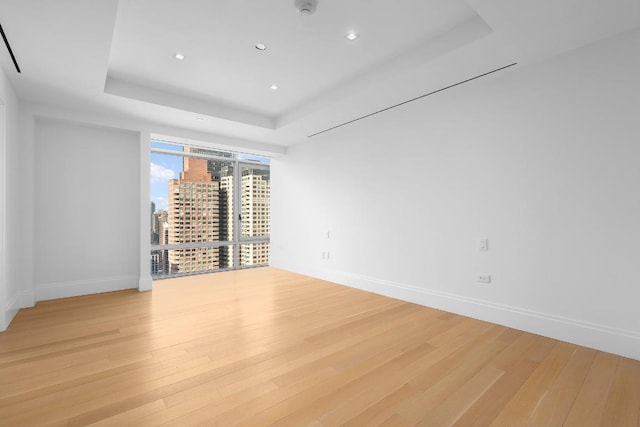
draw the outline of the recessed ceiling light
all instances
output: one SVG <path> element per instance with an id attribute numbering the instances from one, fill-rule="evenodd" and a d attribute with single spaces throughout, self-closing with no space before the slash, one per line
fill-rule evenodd
<path id="1" fill-rule="evenodd" d="M 350 32 L 345 36 L 348 40 L 352 41 L 358 38 L 360 36 L 354 32 Z"/>
<path id="2" fill-rule="evenodd" d="M 275 91 L 276 89 L 277 91 L 279 87 L 275 84 L 272 84 L 270 87 L 271 89 Z"/>
<path id="3" fill-rule="evenodd" d="M 263 51 L 267 49 L 267 46 L 265 44 L 261 43 L 257 43 L 255 46 L 255 48 L 261 51 Z"/>
<path id="4" fill-rule="evenodd" d="M 184 54 L 178 52 L 178 53 L 175 54 L 175 58 L 179 60 L 184 60 L 185 58 Z"/>

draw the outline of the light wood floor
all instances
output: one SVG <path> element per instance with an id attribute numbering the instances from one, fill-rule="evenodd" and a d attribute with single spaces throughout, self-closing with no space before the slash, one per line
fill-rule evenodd
<path id="1" fill-rule="evenodd" d="M 6 333 L 0 334 L 0 426 L 64 425 L 142 425 L 299 426 L 446 425 L 545 426 L 638 426 L 640 405 L 640 362 L 296 275 L 271 268 L 264 268 L 155 282 L 153 293 L 126 291 L 38 303 L 37 307 L 20 312 Z"/>

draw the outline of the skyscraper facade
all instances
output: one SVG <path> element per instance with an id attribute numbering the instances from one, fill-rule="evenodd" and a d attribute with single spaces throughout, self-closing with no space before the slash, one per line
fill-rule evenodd
<path id="1" fill-rule="evenodd" d="M 151 245 L 167 245 L 168 243 L 169 230 L 168 221 L 168 212 L 165 210 L 160 210 L 153 213 L 151 223 L 152 234 L 151 235 Z M 161 250 L 155 250 L 152 252 L 151 267 L 151 274 L 154 276 L 163 276 L 169 274 L 169 269 L 168 250 L 165 249 Z"/>
<path id="2" fill-rule="evenodd" d="M 232 241 L 234 238 L 234 178 L 232 169 L 227 168 L 223 173 L 220 179 L 220 205 L 221 209 L 220 216 L 220 230 L 221 240 Z M 227 267 L 234 267 L 234 256 L 233 245 L 221 247 L 221 259 L 225 262 Z"/>
<path id="3" fill-rule="evenodd" d="M 183 161 L 183 169 L 179 179 L 169 180 L 168 233 L 168 244 L 202 243 L 220 240 L 220 225 L 219 182 L 213 181 L 211 175 L 207 169 L 207 160 L 184 156 Z M 177 274 L 210 271 L 219 269 L 219 248 L 205 247 L 187 249 L 169 250 L 170 274 Z"/>
<path id="4" fill-rule="evenodd" d="M 248 237 L 269 236 L 270 232 L 270 171 L 262 169 L 244 168 L 241 175 L 241 232 L 243 237 Z M 241 266 L 259 265 L 268 264 L 270 252 L 270 243 L 247 243 L 240 245 L 239 253 Z"/>

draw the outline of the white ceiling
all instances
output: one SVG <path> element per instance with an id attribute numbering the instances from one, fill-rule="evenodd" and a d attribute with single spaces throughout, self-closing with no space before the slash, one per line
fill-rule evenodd
<path id="1" fill-rule="evenodd" d="M 291 0 L 0 0 L 0 19 L 23 72 L 17 74 L 4 47 L 0 51 L 0 63 L 22 100 L 74 109 L 127 116 L 191 130 L 287 146 L 306 140 L 309 135 L 398 103 L 515 62 L 525 66 L 612 35 L 640 26 L 640 1 L 634 0 L 319 0 L 317 11 L 313 16 L 298 16 Z M 361 36 L 353 42 L 343 36 L 353 30 Z M 268 46 L 264 53 L 253 48 L 258 41 Z M 176 51 L 185 54 L 183 62 L 174 58 Z M 280 86 L 276 92 L 270 89 L 272 83 Z"/>

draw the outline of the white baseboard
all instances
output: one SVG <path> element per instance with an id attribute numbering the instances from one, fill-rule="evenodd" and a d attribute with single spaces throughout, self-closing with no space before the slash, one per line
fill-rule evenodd
<path id="1" fill-rule="evenodd" d="M 0 332 L 6 330 L 17 314 L 20 308 L 34 307 L 33 292 L 28 292 L 25 291 L 16 293 L 11 297 L 9 299 L 6 304 L 4 316 L 4 323 L 0 324 Z"/>
<path id="2" fill-rule="evenodd" d="M 35 297 L 35 293 L 31 290 L 27 291 L 23 291 L 19 294 L 19 298 L 18 300 L 19 304 L 19 308 L 25 308 L 34 307 L 36 301 Z"/>
<path id="3" fill-rule="evenodd" d="M 20 302 L 18 293 L 16 294 L 8 300 L 6 305 L 4 331 L 8 327 L 18 312 L 21 307 L 19 306 Z"/>
<path id="4" fill-rule="evenodd" d="M 620 329 L 575 319 L 467 297 L 438 291 L 430 290 L 409 285 L 335 270 L 323 270 L 321 271 L 298 271 L 299 273 L 370 292 L 485 321 L 603 351 L 635 359 L 640 361 L 640 333 L 635 331 Z M 291 271 L 297 270 L 281 267 Z"/>
<path id="5" fill-rule="evenodd" d="M 138 281 L 138 290 L 141 292 L 151 291 L 152 289 L 152 280 L 151 276 L 147 276 L 149 277 L 140 277 Z"/>
<path id="6" fill-rule="evenodd" d="M 36 301 L 40 301 L 78 296 L 99 293 L 138 288 L 138 276 L 120 276 L 112 277 L 65 282 L 42 284 L 36 285 L 35 293 Z"/>
<path id="7" fill-rule="evenodd" d="M 12 297 L 8 299 L 4 308 L 4 313 L 2 313 L 2 317 L 0 320 L 0 333 L 6 330 L 19 310 L 19 308 L 15 308 L 18 303 L 18 299 L 16 294 Z"/>

